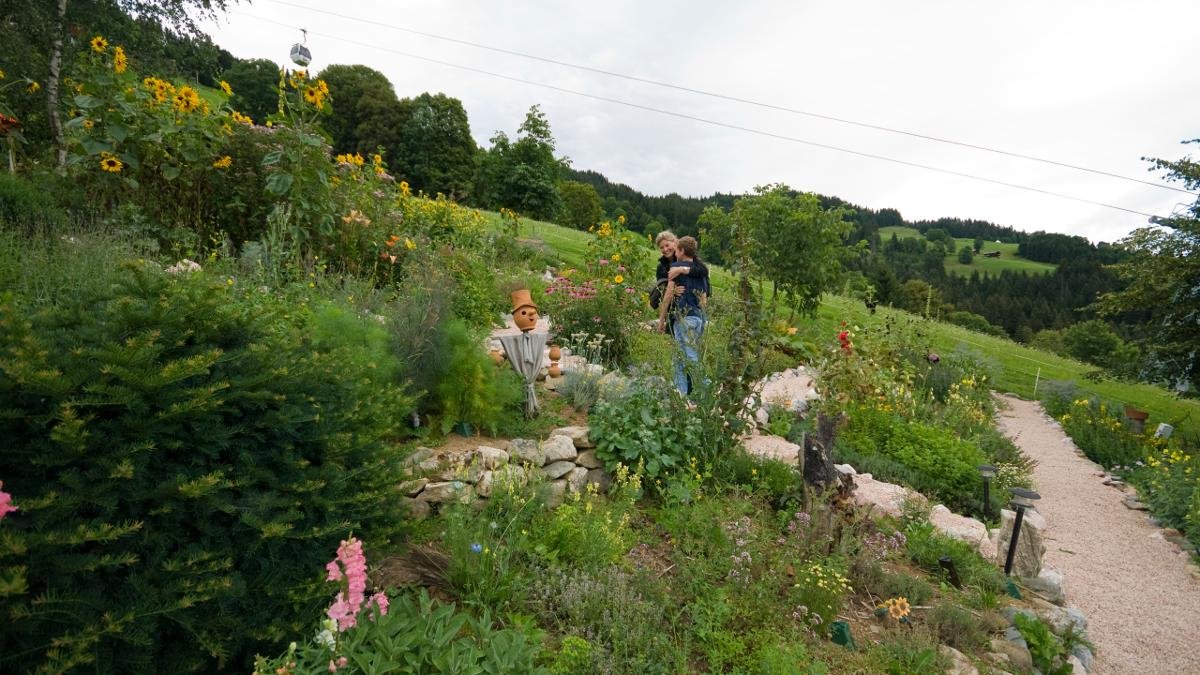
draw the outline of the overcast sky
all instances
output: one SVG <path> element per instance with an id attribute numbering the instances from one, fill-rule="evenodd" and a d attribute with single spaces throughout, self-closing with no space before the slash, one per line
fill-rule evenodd
<path id="1" fill-rule="evenodd" d="M 267 58 L 283 64 L 300 31 L 279 24 L 309 28 L 314 71 L 335 63 L 368 65 L 387 75 L 402 98 L 430 90 L 462 99 L 476 140 L 483 146 L 497 129 L 513 134 L 531 103 L 543 105 L 562 153 L 579 169 L 593 169 L 648 194 L 738 192 L 776 181 L 875 208 L 896 207 L 909 221 L 947 216 L 983 219 L 1029 231 L 1043 229 L 1113 242 L 1147 221 L 1143 216 L 658 114 L 413 59 L 394 50 L 754 129 L 1020 184 L 1165 216 L 1192 196 L 1078 171 L 666 89 L 430 38 L 299 8 L 309 8 L 748 99 L 1031 155 L 1150 180 L 1142 155 L 1174 159 L 1200 151 L 1179 141 L 1200 136 L 1200 72 L 1195 27 L 1200 24 L 1200 0 L 1080 0 L 795 2 L 490 2 L 346 0 L 339 2 L 256 0 L 236 7 L 208 30 L 217 43 L 241 58 Z"/>

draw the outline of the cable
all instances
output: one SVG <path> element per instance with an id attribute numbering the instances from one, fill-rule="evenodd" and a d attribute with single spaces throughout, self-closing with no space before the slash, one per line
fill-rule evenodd
<path id="1" fill-rule="evenodd" d="M 339 18 L 475 48 L 641 83 L 732 102 L 880 131 L 1007 156 L 1134 182 L 1163 189 L 1195 195 L 1200 193 L 1170 185 L 1036 156 L 880 125 L 769 103 L 622 73 L 465 40 L 311 7 L 282 0 L 267 0 L 274 3 Z"/>
<path id="2" fill-rule="evenodd" d="M 378 50 L 422 61 L 510 81 L 655 113 L 684 119 L 733 130 L 883 161 L 1046 195 L 1116 210 L 1153 219 L 1152 214 L 1116 205 L 1034 187 L 881 155 L 836 146 L 692 115 L 570 89 L 558 86 L 444 61 L 387 47 L 365 43 L 351 39 L 310 30 L 311 34 L 359 46 Z M 289 28 L 298 28 L 276 20 L 240 12 L 232 13 Z"/>

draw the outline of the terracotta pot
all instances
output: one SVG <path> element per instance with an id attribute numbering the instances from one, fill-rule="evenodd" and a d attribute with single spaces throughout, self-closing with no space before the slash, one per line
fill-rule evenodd
<path id="1" fill-rule="evenodd" d="M 519 289 L 511 293 L 510 296 L 514 313 L 522 307 L 528 305 L 533 306 L 536 311 L 536 305 L 532 302 L 530 289 Z"/>
<path id="2" fill-rule="evenodd" d="M 1126 405 L 1124 409 L 1125 416 L 1131 420 L 1143 422 L 1148 418 L 1149 412 L 1138 409 L 1134 406 Z"/>
<path id="3" fill-rule="evenodd" d="M 512 313 L 515 325 L 523 332 L 529 332 L 535 328 L 539 317 L 536 307 L 530 303 L 517 308 Z"/>
<path id="4" fill-rule="evenodd" d="M 501 365 L 504 361 L 504 355 L 497 349 L 492 349 L 489 353 L 490 357 L 496 365 Z"/>
<path id="5" fill-rule="evenodd" d="M 548 370 L 548 375 L 551 377 L 557 378 L 562 376 L 562 371 L 558 363 L 552 363 Z"/>
<path id="6" fill-rule="evenodd" d="M 562 357 L 562 351 L 560 347 L 556 345 L 552 345 L 549 349 L 548 356 L 551 361 L 559 361 Z"/>

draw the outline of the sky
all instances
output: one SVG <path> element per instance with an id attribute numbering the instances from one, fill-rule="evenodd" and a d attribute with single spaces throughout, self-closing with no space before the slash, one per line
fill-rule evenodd
<path id="1" fill-rule="evenodd" d="M 398 27 L 725 95 L 1078 165 L 1144 180 L 1160 180 L 1141 157 L 1177 159 L 1200 150 L 1180 142 L 1200 136 L 1200 72 L 1194 27 L 1200 24 L 1200 3 L 1195 0 L 1013 0 L 1001 4 L 965 0 L 801 2 L 552 2 L 517 0 L 512 2 L 253 0 L 204 25 L 216 43 L 241 58 L 267 58 L 284 65 L 301 26 L 308 29 L 313 72 L 332 64 L 365 64 L 386 74 L 400 97 L 438 91 L 463 100 L 475 139 L 484 147 L 498 129 L 514 136 L 529 106 L 540 103 L 550 122 L 559 150 L 578 169 L 592 169 L 645 193 L 699 196 L 780 182 L 875 209 L 896 207 L 908 221 L 949 217 L 981 219 L 1027 231 L 1045 230 L 1112 242 L 1147 224 L 1146 216 L 671 116 L 420 60 L 412 55 L 760 131 L 1031 187 L 1156 215 L 1167 215 L 1193 195 L 1022 159 L 693 94 L 404 32 Z"/>

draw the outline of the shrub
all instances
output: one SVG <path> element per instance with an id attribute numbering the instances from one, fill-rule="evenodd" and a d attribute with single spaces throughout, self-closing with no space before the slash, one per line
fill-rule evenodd
<path id="1" fill-rule="evenodd" d="M 270 660 L 259 658 L 254 667 L 254 675 L 273 675 L 282 671 L 298 675 L 326 675 L 341 668 L 348 668 L 348 672 L 380 673 L 397 672 L 481 673 L 519 673 L 544 674 L 550 672 L 536 663 L 542 656 L 542 632 L 520 621 L 510 628 L 498 628 L 486 610 L 477 618 L 453 605 L 432 600 L 423 588 L 418 593 L 400 595 L 391 599 L 386 614 L 364 621 L 336 636 L 336 643 L 331 647 L 327 641 L 312 640 L 288 650 L 281 656 Z"/>
<path id="2" fill-rule="evenodd" d="M 593 410 L 589 419 L 591 436 L 597 445 L 597 455 L 610 471 L 622 464 L 643 470 L 652 487 L 661 492 L 684 487 L 679 475 L 691 470 L 688 459 L 703 455 L 706 445 L 700 434 L 700 423 L 671 385 L 659 378 L 644 378 L 634 376 L 625 388 L 607 390 Z M 677 494 L 685 501 L 689 495 Z"/>
<path id="3" fill-rule="evenodd" d="M 942 600 L 927 615 L 927 624 L 941 642 L 961 651 L 969 653 L 984 645 L 987 640 L 986 632 L 980 621 L 973 616 L 971 612 L 958 605 Z"/>
<path id="4" fill-rule="evenodd" d="M 21 581 L 0 596 L 0 612 L 10 620 L 0 639 L 0 664 L 5 670 L 64 669 L 86 664 L 102 673 L 239 669 L 249 666 L 248 655 L 299 631 L 327 594 L 316 575 L 329 551 L 353 530 L 371 545 L 385 546 L 402 532 L 403 521 L 394 486 L 401 480 L 397 459 L 384 442 L 395 434 L 395 408 L 409 405 L 408 397 L 357 352 L 359 346 L 335 341 L 313 342 L 309 320 L 259 292 L 207 281 L 201 274 L 172 278 L 135 265 L 121 275 L 116 286 L 84 290 L 28 317 L 11 300 L 0 304 L 0 409 L 0 433 L 11 444 L 0 462 L 0 473 L 23 509 L 6 520 L 0 565 L 19 566 Z"/>
<path id="5" fill-rule="evenodd" d="M 634 501 L 640 494 L 640 477 L 619 469 L 608 498 L 599 496 L 594 484 L 590 484 L 585 494 L 575 493 L 556 509 L 547 514 L 532 530 L 533 550 L 552 563 L 566 563 L 573 568 L 594 569 L 617 563 L 629 549 L 633 541 L 633 532 L 630 522 Z"/>
<path id="6" fill-rule="evenodd" d="M 572 406 L 578 410 L 586 412 L 592 408 L 598 400 L 600 395 L 600 381 L 603 376 L 588 369 L 573 369 L 564 373 L 562 382 L 559 386 L 558 391 Z"/>
<path id="7" fill-rule="evenodd" d="M 915 522 L 908 525 L 904 531 L 907 539 L 906 550 L 911 560 L 927 571 L 939 575 L 943 574 L 939 561 L 941 557 L 949 557 L 953 562 L 963 584 L 994 592 L 1001 592 L 1005 586 L 1003 576 L 995 566 L 982 558 L 971 544 L 939 534 L 929 522 Z"/>
<path id="8" fill-rule="evenodd" d="M 28 234 L 38 230 L 53 231 L 60 230 L 66 221 L 66 216 L 51 196 L 53 192 L 46 189 L 46 185 L 39 185 L 14 174 L 0 173 L 0 229 L 8 228 Z"/>
<path id="9" fill-rule="evenodd" d="M 523 400 L 524 392 L 520 379 L 511 369 L 497 369 L 464 322 L 455 320 L 446 324 L 439 349 L 444 354 L 438 362 L 444 367 L 434 390 L 443 433 L 448 433 L 455 424 L 462 422 L 481 429 L 489 429 L 494 436 L 506 416 L 521 415 L 518 407 Z"/>

